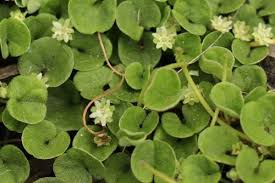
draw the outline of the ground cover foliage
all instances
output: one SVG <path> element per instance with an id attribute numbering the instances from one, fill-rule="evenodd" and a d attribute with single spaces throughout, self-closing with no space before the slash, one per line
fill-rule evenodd
<path id="1" fill-rule="evenodd" d="M 95 182 L 118 183 L 216 183 L 220 182 L 271 183 L 275 181 L 275 93 L 268 80 L 269 76 L 263 63 L 269 56 L 271 47 L 275 44 L 275 0 L 85 0 L 9 0 L 0 2 L 0 114 L 1 119 L 0 142 L 0 182 L 9 183 L 88 183 Z"/>

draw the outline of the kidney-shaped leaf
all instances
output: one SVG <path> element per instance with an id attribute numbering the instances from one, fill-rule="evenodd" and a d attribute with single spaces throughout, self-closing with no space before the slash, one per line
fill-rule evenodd
<path id="1" fill-rule="evenodd" d="M 106 168 L 105 178 L 104 176 L 106 182 L 109 183 L 129 183 L 130 179 L 131 181 L 131 183 L 139 183 L 139 182 L 134 176 L 131 170 L 130 162 L 130 158 L 127 154 L 123 153 L 117 153 L 112 155 L 106 160 L 105 164 Z"/>
<path id="2" fill-rule="evenodd" d="M 240 88 L 234 84 L 227 82 L 223 82 L 216 84 L 212 89 L 210 95 L 210 97 L 216 106 L 224 112 L 233 117 L 239 118 L 241 110 L 244 104 L 244 100 L 242 94 L 242 92 Z"/>
<path id="3" fill-rule="evenodd" d="M 21 183 L 25 182 L 29 175 L 30 171 L 30 166 L 28 161 L 24 154 L 20 149 L 15 146 L 11 145 L 5 145 L 7 146 L 3 146 L 0 150 L 0 176 L 1 182 L 10 183 Z"/>
<path id="4" fill-rule="evenodd" d="M 261 62 L 269 54 L 269 50 L 268 48 L 264 46 L 253 48 L 251 48 L 249 42 L 242 41 L 238 39 L 235 39 L 233 42 L 232 47 L 232 51 L 234 55 L 239 62 L 243 64 L 255 64 Z"/>
<path id="5" fill-rule="evenodd" d="M 144 103 L 147 108 L 158 111 L 164 111 L 173 107 L 182 99 L 183 92 L 181 88 L 181 82 L 177 72 L 171 69 L 163 68 L 162 68 L 155 71 L 152 76 L 151 81 L 144 93 Z"/>
<path id="6" fill-rule="evenodd" d="M 153 182 L 153 178 L 156 183 L 164 183 L 164 181 L 158 177 L 153 175 L 152 172 L 145 168 L 144 163 L 146 163 L 155 169 L 166 174 L 168 176 L 173 177 L 175 173 L 176 167 L 176 159 L 175 154 L 172 148 L 167 143 L 160 141 L 154 141 L 148 140 L 138 145 L 134 150 L 131 159 L 131 168 L 133 172 L 133 173 L 138 180 L 142 182 Z"/>
<path id="7" fill-rule="evenodd" d="M 113 25 L 115 21 L 116 13 L 116 8 L 117 0 L 70 0 L 69 2 L 68 9 L 70 17 L 72 21 L 73 26 L 80 32 L 86 34 L 92 34 L 96 32 L 104 32 L 110 29 Z"/>
<path id="8" fill-rule="evenodd" d="M 98 147 L 94 142 L 93 139 L 93 135 L 86 130 L 88 129 L 83 128 L 79 130 L 75 136 L 73 142 L 73 147 L 77 149 L 79 149 L 93 156 L 100 161 L 104 161 L 105 160 L 116 150 L 118 143 L 116 138 L 112 135 L 110 135 L 112 139 L 109 145 L 103 146 Z"/>
<path id="9" fill-rule="evenodd" d="M 231 154 L 233 147 L 231 147 L 239 142 L 239 138 L 225 127 L 219 126 L 214 126 L 206 129 L 199 135 L 198 144 L 199 148 L 204 155 L 210 159 L 217 162 L 226 164 L 231 165 L 235 165 L 236 159 L 236 157 Z"/>
<path id="10" fill-rule="evenodd" d="M 108 84 L 112 79 L 113 75 L 111 70 L 106 67 L 102 67 L 95 70 L 89 71 L 78 71 L 76 75 L 74 77 L 74 83 L 78 91 L 79 90 L 81 92 L 81 96 L 87 99 L 91 99 L 96 96 L 102 93 L 103 91 L 104 86 Z"/>
<path id="11" fill-rule="evenodd" d="M 202 183 L 200 182 L 207 183 L 218 183 L 221 177 L 221 175 L 218 164 L 210 160 L 204 156 L 202 155 L 191 155 L 186 159 L 182 162 L 180 171 L 183 179 L 182 183 Z"/>
<path id="12" fill-rule="evenodd" d="M 18 64 L 18 69 L 21 74 L 26 75 L 32 73 L 42 73 L 44 77 L 48 78 L 47 84 L 51 87 L 56 87 L 62 84 L 68 79 L 72 72 L 74 63 L 74 59 L 72 49 L 67 46 L 54 39 L 47 37 L 42 38 L 32 42 L 30 50 L 21 57 Z"/>
<path id="13" fill-rule="evenodd" d="M 105 168 L 103 164 L 98 160 L 94 157 L 80 150 L 72 148 L 73 149 L 70 149 L 64 154 L 57 158 L 54 163 L 53 170 L 56 176 L 56 177 L 65 182 L 76 183 L 92 183 L 93 177 L 91 176 L 102 177 L 103 177 L 105 172 Z"/>
<path id="14" fill-rule="evenodd" d="M 252 148 L 246 147 L 240 153 L 237 158 L 236 164 L 236 168 L 238 175 L 243 181 L 248 183 L 273 182 L 275 179 L 274 169 L 275 167 L 275 161 L 273 160 L 265 160 L 261 161 L 258 156 L 256 151 Z"/>
<path id="15" fill-rule="evenodd" d="M 209 22 L 211 17 L 211 10 L 206 0 L 191 0 L 193 1 L 187 0 L 177 0 L 174 6 L 173 13 L 174 16 L 178 22 L 184 29 L 193 34 L 198 35 L 204 35 L 206 31 L 206 26 Z"/>
<path id="16" fill-rule="evenodd" d="M 39 159 L 50 159 L 59 156 L 64 153 L 69 146 L 70 142 L 70 138 L 68 134 L 66 132 L 58 130 L 54 124 L 52 122 L 44 120 L 44 121 L 34 125 L 29 125 L 23 130 L 22 137 L 22 143 L 26 151 L 30 154 Z"/>
<path id="17" fill-rule="evenodd" d="M 265 87 L 266 87 L 267 81 L 267 77 L 265 71 L 260 67 L 256 65 L 244 65 L 234 70 L 232 80 L 232 82 L 241 88 L 243 92 L 249 93 L 251 91 L 255 88 L 260 86 Z"/>
<path id="18" fill-rule="evenodd" d="M 177 138 L 184 138 L 193 136 L 194 134 L 199 132 L 207 126 L 209 122 L 210 118 L 210 116 L 200 104 L 196 104 L 192 105 L 185 105 L 182 107 L 182 111 L 184 118 L 184 122 L 181 121 L 177 115 L 177 114 L 170 112 L 164 113 L 161 120 L 163 129 L 170 135 Z"/>
<path id="19" fill-rule="evenodd" d="M 15 57 L 19 56 L 23 54 L 29 49 L 31 41 L 31 35 L 29 30 L 25 23 L 17 19 L 13 18 L 8 18 L 10 19 L 5 19 L 0 22 L 0 45 L 2 56 L 3 58 L 7 58 L 10 55 L 14 57 Z"/>
<path id="20" fill-rule="evenodd" d="M 152 67 L 156 66 L 159 61 L 160 61 L 161 55 L 161 50 L 157 49 L 153 41 L 152 33 L 146 32 L 143 36 L 139 42 L 134 41 L 127 37 L 122 35 L 119 39 L 118 44 L 118 51 L 119 57 L 122 63 L 126 66 L 134 62 L 139 62 L 143 65 L 151 65 Z"/>
<path id="21" fill-rule="evenodd" d="M 261 97 L 256 101 L 248 102 L 243 108 L 241 114 L 241 124 L 242 128 L 247 136 L 251 138 L 255 143 L 260 144 L 266 146 L 271 146 L 275 144 L 275 120 L 274 122 L 275 116 L 275 94 L 273 93 L 269 93 L 262 97 Z"/>
<path id="22" fill-rule="evenodd" d="M 153 111 L 151 112 L 147 115 L 145 111 L 145 110 L 140 107 L 136 106 L 132 106 L 134 107 L 129 107 L 123 114 L 120 119 L 119 124 L 120 129 L 128 135 L 130 136 L 143 135 L 148 135 L 153 132 L 153 131 L 157 126 L 159 120 L 159 116 L 157 112 Z"/>
<path id="23" fill-rule="evenodd" d="M 230 79 L 232 74 L 232 69 L 234 65 L 235 60 L 233 55 L 230 50 L 226 49 L 227 48 L 220 47 L 214 46 L 216 47 L 212 47 L 205 52 L 201 58 L 199 62 L 199 65 L 203 72 L 204 71 L 206 73 L 211 74 L 221 80 L 223 79 L 224 72 L 226 72 L 226 79 Z"/>
<path id="24" fill-rule="evenodd" d="M 10 115 L 17 120 L 25 123 L 34 124 L 38 123 L 44 119 L 46 115 L 46 107 L 47 93 L 47 89 L 43 81 L 36 78 L 37 77 L 32 75 L 30 76 L 18 76 L 13 79 L 9 84 L 8 89 L 8 93 L 9 99 L 7 104 L 7 108 Z"/>

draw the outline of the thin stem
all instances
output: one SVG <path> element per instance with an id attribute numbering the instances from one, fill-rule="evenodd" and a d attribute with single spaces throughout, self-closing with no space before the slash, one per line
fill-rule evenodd
<path id="1" fill-rule="evenodd" d="M 101 33 L 98 32 L 98 38 L 103 54 L 106 62 L 109 68 L 116 74 L 120 76 L 123 76 L 124 74 L 116 70 L 111 64 L 108 57 L 105 46 L 104 45 L 102 38 Z"/>
<path id="2" fill-rule="evenodd" d="M 186 63 L 178 62 L 179 63 L 174 63 L 164 66 L 164 68 L 166 68 L 173 69 L 182 67 L 186 66 Z"/>
<path id="3" fill-rule="evenodd" d="M 102 94 L 95 97 L 88 103 L 83 112 L 82 117 L 82 122 L 85 129 L 89 132 L 94 135 L 97 135 L 105 131 L 105 129 L 102 130 L 97 132 L 94 131 L 88 127 L 86 119 L 86 114 L 87 116 L 88 111 L 95 101 L 96 101 L 111 94 L 117 90 L 121 87 L 124 81 L 124 77 L 123 76 L 119 84 L 115 86 L 115 87 L 104 92 Z"/>
<path id="4" fill-rule="evenodd" d="M 213 117 L 215 113 L 214 112 L 211 108 L 207 102 L 204 98 L 191 77 L 187 68 L 188 67 L 183 67 L 183 72 L 188 82 L 199 100 L 201 104 L 209 114 Z M 221 119 L 217 117 L 217 122 L 221 125 L 226 127 L 231 131 L 236 134 L 241 138 L 248 141 L 251 141 L 246 135 L 239 131 L 235 129 L 229 125 Z"/>
<path id="5" fill-rule="evenodd" d="M 217 108 L 216 109 L 213 116 L 211 121 L 210 126 L 215 126 L 216 122 L 217 121 L 220 110 Z"/>
<path id="6" fill-rule="evenodd" d="M 168 183 L 177 183 L 176 181 L 163 173 L 158 171 L 155 169 L 150 165 L 146 162 L 144 161 L 140 161 L 141 165 L 146 169 L 152 173 L 156 176 L 160 178 L 164 181 Z"/>

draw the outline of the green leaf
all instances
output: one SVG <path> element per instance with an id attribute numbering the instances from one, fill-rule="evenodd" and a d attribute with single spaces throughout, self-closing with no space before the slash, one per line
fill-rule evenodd
<path id="1" fill-rule="evenodd" d="M 178 160 L 184 159 L 191 155 L 196 153 L 198 150 L 197 141 L 197 137 L 195 136 L 181 139 L 173 137 L 169 135 L 165 132 L 161 126 L 157 128 L 154 134 L 154 140 L 158 140 L 163 141 L 167 143 L 172 147 L 175 152 L 176 156 Z"/>
<path id="2" fill-rule="evenodd" d="M 210 160 L 204 156 L 202 155 L 191 155 L 181 163 L 181 170 L 180 168 L 182 178 L 184 183 L 202 183 L 200 182 L 209 183 L 218 183 L 221 178 L 221 175 L 218 164 Z"/>
<path id="3" fill-rule="evenodd" d="M 107 183 L 129 183 L 129 180 L 131 180 L 131 183 L 139 183 L 139 182 L 134 176 L 131 170 L 130 161 L 130 157 L 125 153 L 121 152 L 121 153 L 112 154 L 105 162 L 106 169 L 106 173 L 104 178 Z"/>
<path id="4" fill-rule="evenodd" d="M 64 183 L 64 182 L 55 177 L 43 177 L 45 178 L 41 178 L 35 181 L 34 183 Z"/>
<path id="5" fill-rule="evenodd" d="M 57 178 L 65 182 L 66 183 L 68 182 L 73 183 L 92 183 L 93 178 L 92 176 L 100 177 L 104 177 L 105 168 L 103 164 L 98 160 L 94 157 L 88 154 L 83 151 L 76 149 L 72 148 L 67 151 L 67 152 L 56 159 L 53 166 L 53 170 Z"/>
<path id="6" fill-rule="evenodd" d="M 177 0 L 172 11 L 174 16 L 178 22 L 184 29 L 193 34 L 198 35 L 204 35 L 206 32 L 206 25 L 210 22 L 211 14 L 211 10 L 206 0 L 192 0 L 194 1 L 186 0 Z"/>
<path id="7" fill-rule="evenodd" d="M 202 50 L 206 50 L 210 45 L 222 47 L 229 49 L 231 48 L 231 45 L 234 39 L 234 38 L 233 34 L 229 32 L 223 33 L 223 35 L 221 35 L 222 33 L 218 31 L 213 31 L 206 35 L 204 39 L 203 38 L 202 46 Z M 218 38 L 218 42 L 217 40 Z"/>
<path id="8" fill-rule="evenodd" d="M 37 74 L 42 73 L 44 77 L 48 79 L 47 84 L 51 87 L 56 87 L 62 84 L 68 79 L 72 72 L 74 63 L 73 54 L 72 50 L 67 46 L 61 43 L 54 39 L 47 37 L 46 37 L 33 41 L 30 50 L 21 57 L 18 64 L 18 68 L 20 73 L 24 75 L 27 75 L 31 73 L 35 73 Z"/>
<path id="9" fill-rule="evenodd" d="M 212 126 L 214 127 L 209 127 L 204 130 L 199 136 L 198 143 L 199 148 L 204 155 L 210 159 L 217 162 L 229 165 L 235 165 L 236 160 L 235 156 L 231 154 L 232 150 L 232 146 L 238 143 L 239 141 L 238 137 L 230 131 L 225 127 L 219 126 Z"/>
<path id="10" fill-rule="evenodd" d="M 172 148 L 167 143 L 160 141 L 155 141 L 147 140 L 135 148 L 131 157 L 131 168 L 133 173 L 138 180 L 142 182 L 152 182 L 154 178 L 154 183 L 162 183 L 166 182 L 164 181 L 158 177 L 153 175 L 151 171 L 147 170 L 144 166 L 144 162 L 148 164 L 155 169 L 166 174 L 168 176 L 173 177 L 175 173 L 176 167 L 176 159 L 175 154 Z"/>
<path id="11" fill-rule="evenodd" d="M 125 72 L 125 78 L 128 85 L 132 88 L 138 90 L 142 89 L 143 85 L 149 80 L 150 74 L 150 70 L 151 70 L 150 66 L 146 66 L 144 67 L 141 63 L 137 62 L 133 62 L 126 67 Z"/>
<path id="12" fill-rule="evenodd" d="M 39 10 L 39 14 L 44 13 L 49 13 L 55 15 L 57 17 L 64 17 L 62 18 L 68 17 L 68 8 L 69 0 L 47 0 L 41 7 Z"/>
<path id="13" fill-rule="evenodd" d="M 19 121 L 13 118 L 9 113 L 7 109 L 5 109 L 2 114 L 2 119 L 3 123 L 7 129 L 11 130 L 9 131 L 14 131 L 18 133 L 22 133 L 24 128 L 26 127 L 26 124 Z"/>
<path id="14" fill-rule="evenodd" d="M 226 73 L 227 79 L 230 79 L 232 74 L 232 70 L 234 65 L 235 60 L 233 55 L 230 50 L 229 50 L 225 48 L 215 46 L 210 48 L 204 53 L 199 62 L 199 65 L 203 72 L 210 74 L 211 74 L 221 80 L 222 80 L 224 73 L 225 71 Z"/>
<path id="15" fill-rule="evenodd" d="M 82 114 L 84 107 L 84 106 L 81 102 L 80 96 L 78 92 L 73 84 L 69 79 L 67 82 L 56 88 L 49 88 L 49 91 L 47 105 L 47 114 L 45 119 L 50 121 L 55 124 L 57 128 L 66 131 L 77 130 L 82 127 Z"/>
<path id="16" fill-rule="evenodd" d="M 62 155 L 70 145 L 70 138 L 68 134 L 66 132 L 58 130 L 54 124 L 52 122 L 44 120 L 44 121 L 34 125 L 29 125 L 23 130 L 22 137 L 22 143 L 24 147 L 25 150 L 30 154 L 39 159 L 50 159 Z"/>
<path id="17" fill-rule="evenodd" d="M 8 18 L 10 15 L 10 9 L 8 5 L 4 4 L 0 4 L 0 21 L 5 18 Z"/>
<path id="18" fill-rule="evenodd" d="M 69 15 L 72 21 L 73 26 L 80 32 L 86 34 L 92 34 L 96 32 L 104 32 L 110 29 L 113 25 L 115 21 L 116 13 L 116 9 L 117 1 L 115 0 L 99 0 L 101 1 L 95 0 L 70 0 L 69 2 L 68 9 Z M 84 14 L 82 13 L 85 12 Z"/>
<path id="19" fill-rule="evenodd" d="M 145 110 L 140 107 L 136 106 L 132 106 L 134 107 L 130 107 L 124 112 L 119 121 L 119 126 L 120 130 L 124 132 L 128 135 L 130 136 L 143 135 L 148 135 L 152 133 L 157 126 L 157 125 L 159 121 L 159 117 L 158 113 L 153 111 L 147 114 L 146 114 Z"/>
<path id="20" fill-rule="evenodd" d="M 119 4 L 117 11 L 117 17 L 116 21 L 118 26 L 121 31 L 132 39 L 137 41 L 141 38 L 144 29 L 150 29 L 150 28 L 158 26 L 161 20 L 161 13 L 159 8 L 156 3 L 152 0 L 128 0 Z"/>
<path id="21" fill-rule="evenodd" d="M 257 87 L 251 91 L 244 97 L 245 101 L 245 103 L 247 103 L 251 101 L 254 101 L 265 95 L 267 92 L 267 88 L 265 87 L 260 86 L 258 87 Z"/>
<path id="22" fill-rule="evenodd" d="M 265 87 L 266 87 L 267 83 L 267 77 L 265 71 L 260 67 L 256 65 L 243 65 L 243 66 L 236 68 L 234 71 L 232 79 L 232 82 L 238 86 L 242 89 L 242 91 L 247 93 L 251 91 L 255 88 L 260 86 Z"/>
<path id="23" fill-rule="evenodd" d="M 113 74 L 111 70 L 109 68 L 105 67 L 100 67 L 100 68 L 90 71 L 78 71 L 74 77 L 73 81 L 78 91 L 80 91 L 82 97 L 86 99 L 91 99 L 100 94 L 103 92 L 103 87 L 108 84 L 109 84 L 113 76 Z"/>
<path id="24" fill-rule="evenodd" d="M 29 30 L 25 23 L 17 19 L 13 18 L 8 18 L 10 19 L 5 19 L 0 22 L 0 46 L 2 54 L 2 56 L 5 60 L 10 54 L 13 57 L 17 57 L 23 54 L 29 49 L 31 41 L 31 35 Z"/>
<path id="25" fill-rule="evenodd" d="M 246 135 L 256 143 L 259 144 L 266 146 L 271 146 L 275 144 L 275 124 L 274 120 L 275 116 L 275 97 L 274 93 L 269 93 L 262 97 L 261 97 L 256 101 L 249 102 L 246 104 L 244 106 L 241 113 L 241 125 Z"/>
<path id="26" fill-rule="evenodd" d="M 9 84 L 8 89 L 8 93 L 9 99 L 7 103 L 7 108 L 10 115 L 17 120 L 26 123 L 30 124 L 34 124 L 38 123 L 44 119 L 46 115 L 46 111 L 47 89 L 43 81 L 38 79 L 33 75 L 31 76 L 18 76 L 13 79 Z"/>
<path id="27" fill-rule="evenodd" d="M 168 112 L 164 113 L 161 120 L 162 122 L 162 126 L 166 133 L 173 137 L 179 138 L 183 138 L 190 137 L 204 129 L 208 124 L 210 119 L 210 116 L 200 104 L 196 104 L 192 105 L 183 105 L 182 108 L 182 112 L 184 120 L 184 122 L 181 121 L 181 120 L 176 113 Z"/>
<path id="28" fill-rule="evenodd" d="M 237 172 L 239 176 L 243 181 L 248 183 L 265 182 L 272 182 L 275 180 L 275 176 L 273 171 L 275 167 L 275 161 L 273 160 L 262 160 L 258 157 L 257 153 L 254 149 L 246 147 L 240 153 L 237 158 L 236 167 Z"/>
<path id="29" fill-rule="evenodd" d="M 52 22 L 57 20 L 56 17 L 50 14 L 39 14 L 36 16 L 31 16 L 27 17 L 24 21 L 26 25 L 27 25 L 29 29 L 31 34 L 32 40 L 35 40 L 43 37 L 50 36 L 53 34 L 52 30 L 51 30 L 53 26 L 52 23 Z"/>
<path id="30" fill-rule="evenodd" d="M 1 172 L 0 176 L 1 182 L 10 183 L 20 183 L 25 182 L 29 175 L 30 171 L 30 166 L 28 161 L 24 154 L 20 149 L 13 145 L 5 145 L 7 146 L 3 146 L 0 150 L 0 172 Z"/>
<path id="31" fill-rule="evenodd" d="M 15 0 L 16 5 L 19 7 L 24 8 L 22 7 L 27 8 L 28 12 L 29 13 L 31 14 L 37 11 L 46 0 Z"/>
<path id="32" fill-rule="evenodd" d="M 93 36 L 81 34 L 77 32 L 73 34 L 73 39 L 74 40 L 70 41 L 70 46 L 73 48 L 75 64 L 74 67 L 77 70 L 83 71 L 87 71 L 97 69 L 103 65 L 105 60 L 97 35 L 96 34 L 92 35 Z M 107 57 L 110 58 L 112 54 L 112 44 L 108 38 L 103 33 L 102 38 L 102 39 L 107 55 Z"/>
<path id="33" fill-rule="evenodd" d="M 251 48 L 249 42 L 242 41 L 238 39 L 236 39 L 233 41 L 232 48 L 232 52 L 238 61 L 243 64 L 255 64 L 260 62 L 267 57 L 269 53 L 269 49 L 267 47 L 263 46 L 261 47 Z"/>
<path id="34" fill-rule="evenodd" d="M 164 68 L 160 68 L 155 71 L 152 76 L 151 81 L 144 93 L 144 103 L 146 107 L 152 110 L 160 111 L 164 111 L 173 107 L 182 99 L 183 92 L 181 88 L 181 82 L 177 72 L 171 69 Z"/>
<path id="35" fill-rule="evenodd" d="M 127 37 L 122 35 L 119 39 L 118 44 L 118 51 L 119 57 L 122 63 L 126 66 L 134 62 L 138 62 L 142 64 L 143 65 L 149 65 L 149 64 L 153 67 L 157 65 L 160 60 L 161 56 L 161 50 L 157 49 L 154 43 L 153 42 L 153 38 L 151 33 L 150 32 L 146 32 L 143 36 L 139 42 L 134 41 Z"/>
<path id="36" fill-rule="evenodd" d="M 229 1 L 219 0 L 207 0 L 213 12 L 214 10 L 215 14 L 227 14 L 235 11 L 239 9 L 245 2 L 245 0 L 233 0 Z"/>
<path id="37" fill-rule="evenodd" d="M 77 149 L 79 149 L 91 155 L 100 161 L 104 161 L 105 160 L 116 150 L 118 143 L 116 138 L 112 135 L 110 135 L 112 139 L 110 143 L 110 145 L 102 146 L 98 147 L 94 142 L 93 139 L 93 135 L 86 130 L 88 129 L 82 128 L 77 132 L 77 133 L 74 138 L 73 143 L 73 147 Z"/>
<path id="38" fill-rule="evenodd" d="M 274 14 L 275 14 L 275 7 L 274 3 L 270 2 L 272 1 L 264 0 L 251 0 L 251 4 L 257 9 L 259 16 L 268 16 Z"/>
<path id="39" fill-rule="evenodd" d="M 236 17 L 237 20 L 243 21 L 252 28 L 258 26 L 259 23 L 264 23 L 263 19 L 258 16 L 257 11 L 255 7 L 252 6 L 254 5 L 248 4 L 243 4 L 238 11 L 238 13 Z"/>
<path id="40" fill-rule="evenodd" d="M 195 58 L 201 53 L 202 49 L 201 44 L 201 40 L 199 36 L 188 33 L 184 33 L 177 35 L 175 43 L 173 47 L 175 48 L 173 49 L 182 49 L 183 53 L 183 57 L 182 57 L 185 62 L 189 62 L 193 60 Z"/>
<path id="41" fill-rule="evenodd" d="M 224 112 L 230 116 L 238 118 L 240 115 L 241 110 L 244 104 L 244 100 L 243 98 L 241 89 L 237 86 L 231 83 L 227 82 L 223 82 L 216 84 L 212 89 L 210 95 L 210 97 L 216 106 Z"/>

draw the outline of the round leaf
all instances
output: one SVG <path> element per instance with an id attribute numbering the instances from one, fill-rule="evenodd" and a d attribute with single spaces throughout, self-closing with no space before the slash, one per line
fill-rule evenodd
<path id="1" fill-rule="evenodd" d="M 23 54 L 29 49 L 31 41 L 31 35 L 29 30 L 27 26 L 21 21 L 17 19 L 13 18 L 8 18 L 10 19 L 5 19 L 0 22 L 0 46 L 2 54 L 2 56 L 4 59 L 8 57 L 10 55 L 14 57 L 17 57 Z"/>
<path id="2" fill-rule="evenodd" d="M 88 129 L 82 128 L 77 132 L 77 133 L 74 138 L 73 143 L 73 147 L 77 149 L 79 149 L 91 155 L 100 161 L 104 161 L 105 160 L 116 150 L 118 143 L 116 138 L 112 135 L 111 134 L 112 141 L 111 139 L 110 145 L 102 146 L 99 147 L 94 143 L 93 139 L 93 135 L 86 130 Z"/>
<path id="3" fill-rule="evenodd" d="M 94 157 L 80 150 L 72 148 L 62 155 L 55 160 L 53 168 L 55 174 L 57 178 L 65 182 L 66 183 L 68 182 L 73 183 L 92 183 L 93 178 L 92 176 L 100 177 L 104 176 L 105 167 L 104 166 L 101 162 Z"/>
<path id="4" fill-rule="evenodd" d="M 75 63 L 74 68 L 77 70 L 83 71 L 87 71 L 96 69 L 100 67 L 104 64 L 105 59 L 97 36 L 96 34 L 92 35 L 93 36 L 81 34 L 77 32 L 73 34 L 73 39 L 74 40 L 70 41 L 70 46 L 74 48 L 73 50 L 74 54 L 74 59 Z M 104 35 L 102 35 L 102 39 L 108 58 L 110 58 L 112 53 L 112 44 L 108 38 Z"/>
<path id="5" fill-rule="evenodd" d="M 241 110 L 244 104 L 244 100 L 243 98 L 241 89 L 237 86 L 231 83 L 227 82 L 223 82 L 216 84 L 212 89 L 210 95 L 210 97 L 216 106 L 223 111 L 229 115 L 233 117 L 239 118 Z"/>
<path id="6" fill-rule="evenodd" d="M 61 43 L 54 39 L 48 37 L 44 37 L 33 42 L 29 51 L 22 56 L 19 61 L 18 66 L 19 72 L 24 75 L 31 73 L 35 73 L 37 74 L 41 73 L 48 79 L 47 84 L 51 87 L 56 87 L 62 84 L 68 79 L 72 72 L 74 63 L 73 53 L 69 47 Z"/>
<path id="7" fill-rule="evenodd" d="M 269 53 L 269 49 L 267 47 L 263 46 L 261 47 L 251 48 L 249 42 L 242 41 L 238 39 L 235 39 L 233 42 L 232 47 L 232 51 L 234 55 L 239 62 L 243 64 L 255 64 L 260 62 L 265 58 L 267 57 Z"/>
<path id="8" fill-rule="evenodd" d="M 158 111 L 164 111 L 173 107 L 181 100 L 183 93 L 182 89 L 181 88 L 181 82 L 177 72 L 171 69 L 163 68 L 162 68 L 155 71 L 152 76 L 151 81 L 144 93 L 144 103 L 147 108 Z"/>
<path id="9" fill-rule="evenodd" d="M 234 38 L 233 34 L 229 32 L 223 33 L 222 37 L 221 35 L 222 33 L 218 31 L 214 31 L 208 34 L 207 34 L 203 40 L 202 46 L 202 50 L 206 50 L 210 45 L 222 47 L 229 49 L 231 48 L 232 40 L 233 42 Z M 215 40 L 219 39 L 218 40 L 218 41 Z"/>
<path id="10" fill-rule="evenodd" d="M 210 118 L 210 116 L 200 104 L 195 104 L 193 105 L 185 105 L 182 107 L 182 111 L 185 121 L 183 122 L 180 120 L 177 114 L 171 112 L 167 112 L 162 115 L 162 120 L 161 118 L 163 128 L 170 136 L 178 138 L 184 138 L 193 136 L 194 134 L 199 132 L 207 126 L 209 122 Z"/>
<path id="11" fill-rule="evenodd" d="M 240 67 L 239 66 L 236 70 L 235 68 L 232 79 L 232 82 L 238 86 L 242 89 L 242 91 L 247 93 L 251 91 L 255 88 L 259 86 L 266 87 L 267 83 L 267 77 L 265 71 L 260 67 L 256 65 L 244 65 Z"/>
<path id="12" fill-rule="evenodd" d="M 211 14 L 211 10 L 206 0 L 191 0 L 193 1 L 187 0 L 177 0 L 174 6 L 173 13 L 173 14 L 177 21 L 184 29 L 193 34 L 198 35 L 204 35 L 206 31 L 206 25 L 210 22 Z"/>
<path id="13" fill-rule="evenodd" d="M 118 44 L 118 51 L 119 57 L 122 63 L 126 66 L 134 62 L 139 62 L 143 65 L 149 65 L 149 64 L 153 67 L 157 65 L 160 60 L 161 56 L 161 50 L 157 49 L 153 41 L 152 33 L 146 32 L 143 36 L 139 42 L 134 41 L 129 38 L 125 36 L 121 36 L 119 39 Z"/>
<path id="14" fill-rule="evenodd" d="M 70 0 L 69 2 L 68 9 L 70 17 L 75 28 L 80 32 L 86 34 L 92 34 L 96 32 L 104 32 L 110 29 L 113 25 L 115 21 L 116 11 L 116 7 L 117 1 L 115 0 L 99 0 L 101 1 L 95 0 Z"/>
<path id="15" fill-rule="evenodd" d="M 8 95 L 10 99 L 8 100 L 7 107 L 9 114 L 14 118 L 19 121 L 30 124 L 34 124 L 38 123 L 44 119 L 46 115 L 46 107 L 47 93 L 47 89 L 43 81 L 38 79 L 34 76 L 17 76 L 9 83 L 8 90 Z"/>
<path id="16" fill-rule="evenodd" d="M 59 156 L 65 152 L 68 147 L 70 143 L 70 139 L 69 135 L 65 132 L 61 131 L 56 128 L 54 124 L 49 121 L 44 120 L 44 121 L 34 125 L 28 125 L 24 130 L 22 136 L 22 142 L 25 149 L 28 153 L 39 159 L 50 159 Z"/>
<path id="17" fill-rule="evenodd" d="M 206 158 L 205 156 L 201 155 L 191 155 L 181 163 L 181 174 L 184 181 L 181 182 L 188 183 L 202 183 L 200 182 L 207 183 L 218 183 L 221 177 L 221 175 L 218 164 Z"/>
<path id="18" fill-rule="evenodd" d="M 275 116 L 275 97 L 274 93 L 269 93 L 264 96 L 260 98 L 256 101 L 253 101 L 246 104 L 245 105 L 242 110 L 241 115 L 241 125 L 246 135 L 256 143 L 259 144 L 266 146 L 271 146 L 275 144 L 275 124 L 274 120 Z"/>
<path id="19" fill-rule="evenodd" d="M 11 145 L 5 145 L 7 146 L 3 146 L 0 150 L 0 169 L 1 173 L 0 176 L 1 182 L 10 183 L 20 183 L 25 182 L 29 175 L 30 171 L 30 166 L 28 161 L 24 154 L 20 149 L 15 146 Z"/>
<path id="20" fill-rule="evenodd" d="M 275 176 L 273 171 L 275 167 L 275 161 L 273 160 L 265 160 L 261 161 L 258 156 L 256 151 L 253 149 L 247 147 L 242 150 L 238 156 L 236 164 L 236 169 L 239 176 L 243 181 L 248 183 L 261 182 L 272 182 L 275 180 Z"/>
<path id="21" fill-rule="evenodd" d="M 216 47 L 212 47 L 205 52 L 201 58 L 199 62 L 199 65 L 203 72 L 210 74 L 222 80 L 224 72 L 226 72 L 227 79 L 230 79 L 232 74 L 232 69 L 234 65 L 234 61 L 235 61 L 234 57 L 230 50 L 226 49 L 227 48 L 220 47 L 214 46 Z"/>
<path id="22" fill-rule="evenodd" d="M 131 159 L 131 168 L 133 173 L 138 180 L 142 182 L 152 182 L 154 178 L 154 182 L 159 183 L 164 183 L 164 181 L 158 177 L 153 175 L 153 174 L 144 167 L 143 163 L 147 163 L 148 164 L 155 169 L 166 174 L 168 176 L 173 177 L 175 173 L 176 167 L 176 159 L 175 154 L 172 148 L 167 143 L 160 141 L 154 141 L 148 140 L 137 146 L 136 147 L 133 152 Z"/>
<path id="23" fill-rule="evenodd" d="M 231 155 L 232 150 L 232 146 L 238 143 L 239 141 L 238 137 L 234 134 L 231 133 L 226 127 L 218 126 L 214 126 L 206 129 L 199 135 L 198 144 L 199 148 L 204 155 L 210 159 L 217 162 L 226 164 L 231 165 L 235 165 L 236 160 L 235 156 Z"/>

